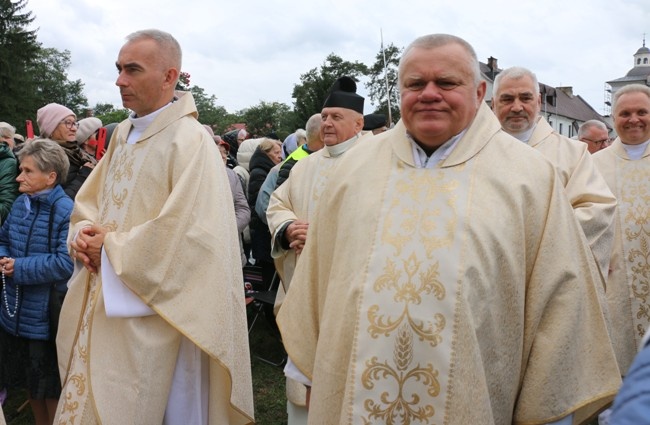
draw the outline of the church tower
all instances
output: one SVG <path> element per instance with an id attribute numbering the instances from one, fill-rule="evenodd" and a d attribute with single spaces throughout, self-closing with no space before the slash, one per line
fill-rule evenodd
<path id="1" fill-rule="evenodd" d="M 605 85 L 605 104 L 609 114 L 611 106 L 610 100 L 617 90 L 624 86 L 631 84 L 641 84 L 650 86 L 650 48 L 646 47 L 645 33 L 644 35 L 642 47 L 640 47 L 634 55 L 633 66 L 624 77 L 609 81 Z"/>

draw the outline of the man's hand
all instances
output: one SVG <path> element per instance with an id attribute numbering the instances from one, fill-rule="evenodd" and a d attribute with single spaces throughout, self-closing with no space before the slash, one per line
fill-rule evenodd
<path id="1" fill-rule="evenodd" d="M 300 254 L 303 248 L 306 241 L 307 233 L 309 225 L 308 221 L 300 220 L 296 220 L 287 226 L 285 232 L 285 236 L 288 242 L 290 247 L 296 251 L 296 254 Z"/>
<path id="2" fill-rule="evenodd" d="M 75 240 L 71 244 L 73 251 L 73 257 L 82 262 L 89 271 L 96 273 L 101 264 L 101 251 L 107 230 L 100 225 L 94 224 L 95 225 L 85 227 L 80 230 Z"/>

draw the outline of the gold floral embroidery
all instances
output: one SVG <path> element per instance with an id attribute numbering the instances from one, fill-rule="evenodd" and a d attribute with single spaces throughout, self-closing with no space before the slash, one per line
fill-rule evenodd
<path id="1" fill-rule="evenodd" d="M 636 165 L 641 163 L 632 160 L 624 170 L 621 180 L 620 199 L 619 207 L 621 211 L 622 221 L 622 231 L 626 241 L 624 245 L 626 266 L 628 272 L 631 295 L 634 300 L 633 306 L 634 312 L 634 328 L 639 339 L 644 335 L 650 321 L 650 306 L 648 302 L 650 297 L 650 248 L 649 244 L 650 232 L 650 190 L 648 183 L 650 175 L 646 168 Z"/>
<path id="2" fill-rule="evenodd" d="M 440 392 L 440 385 L 437 379 L 438 373 L 430 363 L 423 367 L 419 364 L 412 366 L 413 354 L 413 335 L 408 326 L 403 325 L 399 330 L 393 355 L 393 365 L 389 365 L 388 361 L 380 362 L 376 356 L 366 362 L 366 369 L 362 375 L 362 384 L 367 389 L 373 389 L 375 381 L 391 381 L 393 385 L 386 385 L 382 382 L 382 387 L 386 389 L 378 400 L 365 399 L 364 406 L 369 415 L 363 421 L 367 424 L 381 422 L 391 425 L 396 423 L 407 425 L 413 421 L 422 422 L 427 422 L 435 413 L 433 406 L 428 404 L 420 405 L 420 391 L 415 388 L 422 387 L 432 397 L 436 397 Z M 392 388 L 397 390 L 391 393 Z"/>
<path id="3" fill-rule="evenodd" d="M 370 323 L 368 331 L 373 338 L 383 335 L 388 336 L 406 320 L 411 329 L 419 336 L 420 340 L 427 340 L 433 347 L 441 342 L 440 332 L 444 329 L 446 321 L 443 315 L 438 313 L 433 315 L 435 323 L 416 320 L 412 318 L 409 309 L 409 304 L 420 304 L 422 300 L 422 294 L 433 294 L 439 301 L 445 297 L 445 288 L 438 279 L 438 262 L 419 274 L 419 282 L 414 280 L 422 264 L 413 253 L 409 258 L 403 261 L 404 270 L 407 276 L 406 282 L 400 283 L 401 272 L 397 270 L 393 261 L 388 260 L 383 274 L 375 282 L 374 289 L 377 293 L 383 290 L 394 290 L 394 302 L 405 304 L 399 317 L 393 318 L 379 313 L 380 307 L 376 305 L 371 306 L 368 312 L 368 319 Z"/>

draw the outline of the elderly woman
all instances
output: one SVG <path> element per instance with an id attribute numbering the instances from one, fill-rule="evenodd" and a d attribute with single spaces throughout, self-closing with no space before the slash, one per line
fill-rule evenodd
<path id="1" fill-rule="evenodd" d="M 81 149 L 76 140 L 76 134 L 79 127 L 75 113 L 61 104 L 51 103 L 37 110 L 37 124 L 42 138 L 49 138 L 55 141 L 63 147 L 68 158 L 70 166 L 67 178 L 63 180 L 61 184 L 66 193 L 73 199 L 83 183 L 94 167 L 94 163 Z"/>
<path id="2" fill-rule="evenodd" d="M 250 225 L 251 233 L 251 247 L 252 255 L 255 260 L 255 265 L 261 267 L 265 287 L 269 288 L 275 272 L 275 268 L 271 254 L 271 235 L 268 227 L 264 220 L 260 219 L 255 210 L 255 206 L 260 189 L 272 167 L 281 162 L 281 144 L 271 139 L 265 138 L 261 142 L 251 157 L 250 166 L 250 178 L 248 188 L 248 200 L 251 211 L 251 221 Z"/>
<path id="3" fill-rule="evenodd" d="M 37 139 L 25 145 L 20 152 L 20 172 L 17 178 L 21 194 L 15 201 L 7 219 L 0 229 L 0 265 L 2 285 L 2 294 L 0 300 L 0 346 L 3 352 L 0 364 L 4 373 L 25 363 L 26 385 L 36 424 L 52 424 L 61 389 L 56 356 L 55 335 L 58 322 L 58 309 L 66 290 L 66 284 L 73 271 L 73 263 L 68 253 L 66 242 L 73 202 L 61 187 L 61 182 L 65 181 L 69 166 L 66 154 L 61 146 L 50 140 Z"/>

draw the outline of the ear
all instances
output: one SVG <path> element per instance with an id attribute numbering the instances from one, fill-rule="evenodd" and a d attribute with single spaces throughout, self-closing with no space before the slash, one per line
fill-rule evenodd
<path id="1" fill-rule="evenodd" d="M 48 186 L 53 186 L 56 181 L 57 177 L 57 173 L 55 171 L 51 171 L 48 175 L 47 179 L 46 181 Z"/>
<path id="2" fill-rule="evenodd" d="M 176 87 L 176 83 L 179 77 L 179 71 L 175 68 L 170 68 L 166 71 L 164 81 L 166 88 L 170 85 Z"/>
<path id="3" fill-rule="evenodd" d="M 361 132 L 363 128 L 364 124 L 364 119 L 363 115 L 359 114 L 359 115 L 355 120 L 355 134 Z"/>
<path id="4" fill-rule="evenodd" d="M 486 89 L 487 86 L 485 81 L 481 80 L 477 86 L 476 92 L 477 98 L 477 106 L 480 105 L 484 98 L 486 93 L 487 87 Z"/>

